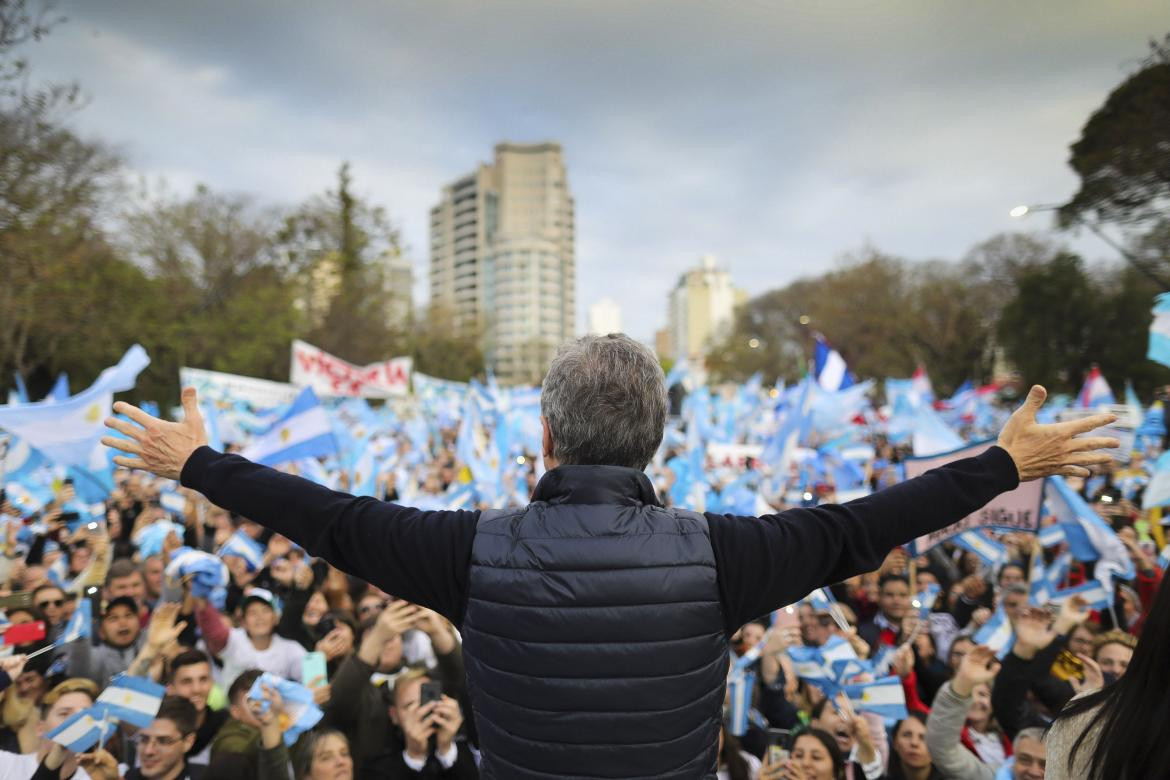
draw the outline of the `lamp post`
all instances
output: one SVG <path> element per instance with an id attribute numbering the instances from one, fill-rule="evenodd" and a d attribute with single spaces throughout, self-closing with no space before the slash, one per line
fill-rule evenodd
<path id="1" fill-rule="evenodd" d="M 1072 219 L 1075 224 L 1086 227 L 1101 240 L 1112 248 L 1137 270 L 1160 286 L 1164 290 L 1170 289 L 1170 282 L 1162 278 L 1156 273 L 1143 261 L 1103 231 L 1098 223 L 1086 219 L 1078 215 L 1073 215 Z M 1039 204 L 1033 205 L 1021 204 L 1012 208 L 1009 212 L 1010 217 L 1018 219 L 1023 218 L 1034 212 L 1043 211 L 1057 211 L 1061 208 L 1061 204 Z"/>

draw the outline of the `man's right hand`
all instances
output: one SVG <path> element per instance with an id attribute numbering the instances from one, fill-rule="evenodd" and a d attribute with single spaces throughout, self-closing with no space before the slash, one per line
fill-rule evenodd
<path id="1" fill-rule="evenodd" d="M 1016 465 L 1021 483 L 1053 475 L 1088 477 L 1090 473 L 1089 467 L 1108 464 L 1112 458 L 1101 450 L 1120 447 L 1119 440 L 1111 437 L 1095 437 L 1075 438 L 1114 422 L 1118 418 L 1111 414 L 1100 414 L 1073 421 L 1053 424 L 1041 424 L 1036 421 L 1036 415 L 1045 402 L 1048 393 L 1041 385 L 1033 385 L 1023 405 L 1014 412 L 1000 434 L 997 444 L 1009 453 Z"/>
<path id="2" fill-rule="evenodd" d="M 106 436 L 101 440 L 104 445 L 137 457 L 115 456 L 114 462 L 122 467 L 145 470 L 161 477 L 178 480 L 184 465 L 195 450 L 209 442 L 198 405 L 195 388 L 187 387 L 182 392 L 181 399 L 185 419 L 180 423 L 167 422 L 148 414 L 141 409 L 125 402 L 118 402 L 113 405 L 113 412 L 129 417 L 136 425 L 114 417 L 108 418 L 104 424 L 130 438 Z"/>

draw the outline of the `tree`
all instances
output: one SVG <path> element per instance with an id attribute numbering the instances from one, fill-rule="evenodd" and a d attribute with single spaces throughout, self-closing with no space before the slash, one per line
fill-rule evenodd
<path id="1" fill-rule="evenodd" d="M 1041 383 L 1054 392 L 1074 392 L 1079 388 L 1083 373 L 1099 356 L 1090 352 L 1094 338 L 1099 338 L 1101 292 L 1085 271 L 1080 257 L 1062 251 L 1050 261 L 1027 266 L 1017 275 L 1017 292 L 1004 308 L 998 327 L 998 336 L 1007 357 L 1020 371 L 1028 383 Z"/>
<path id="2" fill-rule="evenodd" d="M 1088 120 L 1079 139 L 1072 145 L 1069 163 L 1080 179 L 1079 191 L 1059 210 L 1060 221 L 1064 228 L 1084 224 L 1100 234 L 1098 222 L 1113 223 L 1129 231 L 1164 218 L 1170 203 L 1170 38 L 1169 34 L 1163 43 L 1151 42 L 1151 53 L 1139 70 L 1128 77 L 1110 93 L 1105 102 Z M 1170 255 L 1152 258 L 1117 247 L 1124 258 L 1164 288 L 1170 290 Z"/>
<path id="3" fill-rule="evenodd" d="M 219 194 L 200 184 L 189 198 L 175 197 L 165 193 L 147 201 L 124 216 L 124 251 L 149 273 L 157 295 L 166 301 L 167 311 L 145 327 L 157 344 L 152 356 L 151 376 L 169 376 L 170 396 L 177 395 L 178 367 L 190 366 L 285 381 L 288 377 L 290 341 L 298 334 L 301 318 L 295 306 L 296 286 L 276 257 L 272 235 L 276 217 L 247 197 Z"/>
<path id="4" fill-rule="evenodd" d="M 383 210 L 354 195 L 348 163 L 339 168 L 337 188 L 312 198 L 285 219 L 277 235 L 277 250 L 302 281 L 300 297 L 307 319 L 304 337 L 315 345 L 352 362 L 362 364 L 408 353 L 410 346 L 408 328 L 388 321 L 383 294 L 387 259 L 401 254 L 400 236 Z"/>
<path id="5" fill-rule="evenodd" d="M 433 307 L 416 323 L 411 332 L 411 347 L 409 351 L 413 358 L 415 370 L 435 377 L 459 381 L 467 381 L 475 376 L 484 376 L 485 362 L 479 333 L 465 329 L 455 329 L 451 327 L 452 317 L 449 311 Z"/>

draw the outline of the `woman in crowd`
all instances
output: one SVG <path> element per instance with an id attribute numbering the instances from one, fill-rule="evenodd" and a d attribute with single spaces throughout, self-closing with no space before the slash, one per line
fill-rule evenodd
<path id="1" fill-rule="evenodd" d="M 1170 776 L 1170 741 L 1165 738 L 1166 723 L 1170 713 L 1170 662 L 1170 589 L 1160 586 L 1125 673 L 1099 690 L 1075 697 L 1060 713 L 1047 738 L 1047 779 L 1052 780 L 1134 780 Z"/>
<path id="2" fill-rule="evenodd" d="M 893 750 L 890 756 L 885 780 L 944 780 L 942 775 L 933 765 L 926 744 L 926 718 L 919 712 L 911 711 L 908 716 L 896 724 L 893 734 Z"/>
<path id="3" fill-rule="evenodd" d="M 821 729 L 810 728 L 797 735 L 793 743 L 789 760 L 777 763 L 767 762 L 759 776 L 761 780 L 846 780 L 846 767 L 844 755 L 838 748 L 836 738 Z"/>

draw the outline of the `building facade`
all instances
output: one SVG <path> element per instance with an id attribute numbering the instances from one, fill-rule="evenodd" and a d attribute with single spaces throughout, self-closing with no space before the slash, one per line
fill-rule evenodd
<path id="1" fill-rule="evenodd" d="M 619 304 L 611 298 L 603 298 L 590 306 L 588 310 L 588 333 L 592 335 L 606 335 L 612 333 L 622 333 L 621 310 Z"/>
<path id="2" fill-rule="evenodd" d="M 736 308 L 747 299 L 746 293 L 734 287 L 729 271 L 719 266 L 714 256 L 706 255 L 701 258 L 698 266 L 683 273 L 668 297 L 668 324 L 666 341 L 670 352 L 666 356 L 675 361 L 685 359 L 694 367 L 701 366 L 712 343 L 723 337 L 731 326 Z"/>
<path id="3" fill-rule="evenodd" d="M 453 329 L 482 334 L 486 363 L 503 383 L 538 383 L 558 346 L 575 335 L 575 242 L 574 205 L 568 185 L 561 147 L 557 144 L 500 144 L 494 148 L 494 161 L 444 187 L 440 203 L 431 209 L 430 305 L 450 314 Z"/>

